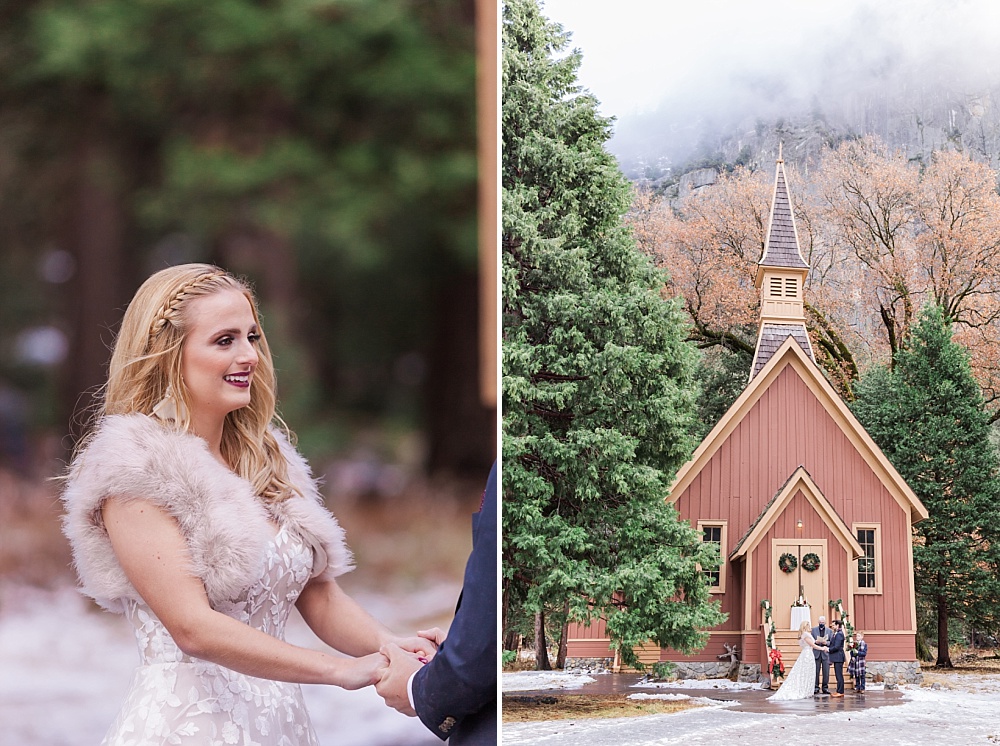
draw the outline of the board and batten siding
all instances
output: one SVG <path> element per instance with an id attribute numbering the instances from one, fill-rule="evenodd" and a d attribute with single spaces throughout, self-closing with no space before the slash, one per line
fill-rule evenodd
<path id="1" fill-rule="evenodd" d="M 910 518 L 791 365 L 785 367 L 731 432 L 675 502 L 679 515 L 695 526 L 699 520 L 726 520 L 729 528 L 727 554 L 732 552 L 739 540 L 798 466 L 802 465 L 849 528 L 855 523 L 878 523 L 881 530 L 882 595 L 853 595 L 855 562 L 848 564 L 845 550 L 829 531 L 811 523 L 820 519 L 811 506 L 800 515 L 793 514 L 805 499 L 799 494 L 753 552 L 750 598 L 741 600 L 743 611 L 735 609 L 734 599 L 723 599 L 723 609 L 731 614 L 729 620 L 717 629 L 738 630 L 744 622 L 745 608 L 750 607 L 750 624 L 759 624 L 759 602 L 770 595 L 770 538 L 796 538 L 795 519 L 807 520 L 803 536 L 828 539 L 829 588 L 832 599 L 842 598 L 856 628 L 868 631 L 883 630 L 897 632 L 912 630 L 910 598 L 913 592 L 909 564 Z M 739 563 L 726 562 L 727 589 L 736 587 L 734 570 L 743 571 Z"/>
<path id="2" fill-rule="evenodd" d="M 912 572 L 910 565 L 911 524 L 909 508 L 900 504 L 792 365 L 783 367 L 673 501 L 680 517 L 696 527 L 698 522 L 726 521 L 725 594 L 712 594 L 730 617 L 715 629 L 709 647 L 693 659 L 706 659 L 718 653 L 719 641 L 743 633 L 743 661 L 757 660 L 759 650 L 760 600 L 771 597 L 770 573 L 780 571 L 771 565 L 771 538 L 796 538 L 795 521 L 801 517 L 805 522 L 803 538 L 826 539 L 829 599 L 810 599 L 818 615 L 834 616 L 826 606 L 828 600 L 842 599 L 853 624 L 870 639 L 870 660 L 915 660 Z M 728 555 L 799 466 L 805 468 L 813 482 L 850 530 L 856 524 L 878 524 L 880 535 L 881 594 L 855 594 L 856 563 L 800 492 L 746 557 L 730 562 Z M 571 626 L 571 656 L 584 656 L 581 646 L 598 647 L 598 627 Z M 691 657 L 664 650 L 663 660 Z M 743 577 L 748 566 L 751 578 Z"/>

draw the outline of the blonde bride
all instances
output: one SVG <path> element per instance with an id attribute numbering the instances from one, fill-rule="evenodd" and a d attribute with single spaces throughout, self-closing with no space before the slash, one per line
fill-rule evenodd
<path id="1" fill-rule="evenodd" d="M 826 651 L 827 646 L 813 638 L 809 621 L 803 621 L 799 629 L 799 638 L 800 654 L 790 672 L 777 692 L 767 699 L 775 701 L 784 701 L 812 697 L 816 670 L 816 663 L 812 650 Z"/>

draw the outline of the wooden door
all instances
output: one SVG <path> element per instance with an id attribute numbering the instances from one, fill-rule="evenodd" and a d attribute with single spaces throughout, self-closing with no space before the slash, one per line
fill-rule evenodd
<path id="1" fill-rule="evenodd" d="M 828 582 L 827 547 L 825 539 L 810 539 L 804 538 L 800 540 L 794 539 L 772 539 L 771 564 L 773 619 L 778 630 L 791 630 L 792 603 L 799 597 L 801 591 L 811 607 L 810 618 L 814 627 L 819 615 L 830 617 L 828 606 Z M 802 568 L 802 557 L 813 552 L 820 557 L 820 565 L 817 570 L 809 571 Z M 786 553 L 793 555 L 797 562 L 796 568 L 789 574 L 779 568 L 779 558 Z"/>

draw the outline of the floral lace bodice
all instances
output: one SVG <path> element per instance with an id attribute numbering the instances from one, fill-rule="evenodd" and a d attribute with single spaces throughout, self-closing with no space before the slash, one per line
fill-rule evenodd
<path id="1" fill-rule="evenodd" d="M 280 528 L 268 549 L 263 576 L 259 582 L 247 590 L 246 594 L 216 609 L 224 614 L 277 638 L 284 639 L 285 623 L 299 595 L 310 577 L 312 558 L 312 551 L 284 528 Z M 182 653 L 168 632 L 145 604 L 130 600 L 126 606 L 125 617 L 132 625 L 136 636 L 141 664 L 180 662 L 190 663 L 194 660 Z"/>
<path id="2" fill-rule="evenodd" d="M 140 746 L 159 744 L 278 746 L 312 745 L 317 743 L 297 685 L 247 676 L 218 665 L 185 655 L 146 604 L 131 600 L 126 606 L 125 616 L 133 626 L 141 659 L 125 702 L 104 743 L 116 746 Z M 261 579 L 240 596 L 215 608 L 219 612 L 280 639 L 284 639 L 285 624 L 294 604 L 311 576 L 313 550 L 293 533 L 282 526 L 267 549 Z"/>

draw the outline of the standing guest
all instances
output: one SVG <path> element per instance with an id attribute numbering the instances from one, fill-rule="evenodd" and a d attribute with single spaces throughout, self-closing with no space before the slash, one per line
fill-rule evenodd
<path id="1" fill-rule="evenodd" d="M 324 508 L 308 466 L 291 444 L 289 433 L 275 414 L 275 372 L 254 297 L 247 285 L 213 265 L 189 264 L 158 271 L 141 286 L 125 312 L 115 343 L 97 422 L 79 449 L 66 477 L 64 530 L 70 540 L 83 592 L 109 611 L 123 614 L 134 629 L 140 658 L 123 705 L 103 743 L 107 746 L 185 744 L 257 744 L 261 746 L 311 746 L 317 743 L 298 683 L 324 683 L 354 690 L 375 683 L 384 660 L 379 648 L 391 643 L 429 658 L 435 647 L 421 637 L 400 638 L 381 625 L 340 589 L 335 578 L 350 569 L 350 557 L 338 521 Z M 293 604 L 321 640 L 351 657 L 344 658 L 284 643 L 284 626 Z"/>
<path id="2" fill-rule="evenodd" d="M 815 641 L 822 644 L 823 648 L 814 648 L 814 658 L 816 667 L 814 685 L 814 695 L 822 693 L 826 695 L 830 694 L 828 686 L 830 662 L 828 651 L 828 645 L 830 641 L 830 632 L 826 624 L 826 617 L 821 615 L 818 619 L 818 626 L 811 630 L 811 634 Z M 822 691 L 820 687 L 820 675 L 822 671 Z"/>
<path id="3" fill-rule="evenodd" d="M 834 633 L 829 646 L 829 661 L 833 665 L 836 682 L 836 689 L 831 697 L 844 697 L 845 687 L 843 671 L 844 664 L 846 659 L 844 647 L 845 643 L 845 636 L 843 632 L 841 620 L 836 619 L 831 622 L 834 630 Z"/>
<path id="4" fill-rule="evenodd" d="M 389 662 L 375 688 L 390 706 L 405 714 L 419 717 L 426 727 L 443 740 L 448 739 L 453 746 L 491 746 L 497 744 L 497 626 L 496 605 L 497 499 L 496 466 L 495 462 L 489 476 L 480 511 L 473 516 L 473 548 L 468 560 L 458 606 L 446 640 L 438 629 L 429 635 L 440 641 L 437 655 L 425 665 L 395 645 L 389 644 L 382 649 Z"/>
<path id="5" fill-rule="evenodd" d="M 856 645 L 853 651 L 852 658 L 848 669 L 854 681 L 854 685 L 855 691 L 864 692 L 866 687 L 866 658 L 868 651 L 868 646 L 864 639 L 864 634 L 861 632 L 855 632 Z"/>

